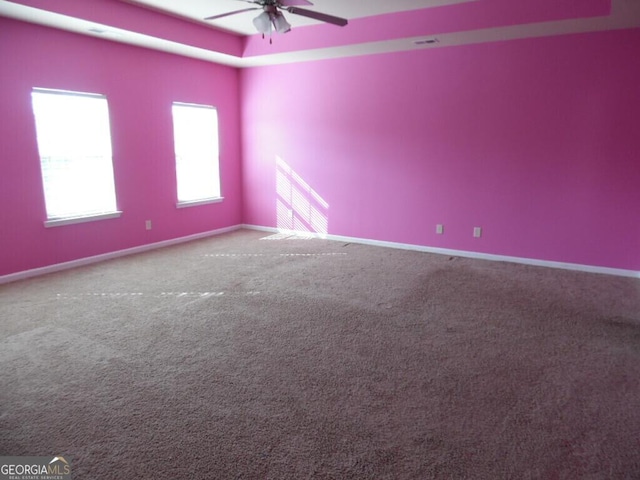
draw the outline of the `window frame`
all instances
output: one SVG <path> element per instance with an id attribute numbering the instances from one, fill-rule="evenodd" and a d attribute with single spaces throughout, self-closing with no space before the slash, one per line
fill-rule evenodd
<path id="1" fill-rule="evenodd" d="M 221 156 L 221 146 L 220 125 L 218 108 L 212 105 L 175 101 L 171 103 L 172 120 L 174 155 L 174 164 L 176 172 L 176 208 L 180 209 L 185 208 L 222 202 L 224 198 L 222 191 Z M 214 169 L 217 175 L 218 196 L 210 196 L 186 200 L 180 200 L 179 195 L 179 190 L 178 155 L 176 143 L 176 122 L 174 114 L 174 107 L 185 107 L 189 108 L 210 110 L 215 113 L 215 117 L 217 142 L 217 147 L 214 160 L 215 164 Z"/>
<path id="2" fill-rule="evenodd" d="M 102 94 L 55 89 L 39 87 L 32 87 L 31 92 L 32 114 L 33 114 L 36 137 L 36 143 L 38 155 L 43 198 L 45 210 L 46 218 L 43 223 L 46 228 L 88 222 L 121 217 L 122 211 L 118 208 L 117 199 L 117 193 L 115 177 L 115 168 L 113 158 L 113 143 L 111 131 L 111 120 L 107 96 Z M 114 204 L 114 210 L 97 211 L 88 213 L 77 213 L 65 215 L 54 215 L 50 214 L 47 202 L 47 197 L 46 193 L 47 187 L 39 137 L 41 133 L 38 127 L 39 122 L 34 101 L 34 94 L 58 95 L 68 97 L 91 98 L 104 100 L 107 108 L 107 120 L 109 147 L 109 152 L 110 172 L 112 176 L 113 196 Z"/>

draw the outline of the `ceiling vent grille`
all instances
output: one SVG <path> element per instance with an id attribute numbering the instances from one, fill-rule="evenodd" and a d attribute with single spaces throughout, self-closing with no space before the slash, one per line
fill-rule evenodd
<path id="1" fill-rule="evenodd" d="M 439 40 L 436 38 L 429 38 L 427 39 L 423 39 L 414 41 L 414 44 L 417 45 L 421 46 L 426 45 L 431 45 L 439 43 Z"/>

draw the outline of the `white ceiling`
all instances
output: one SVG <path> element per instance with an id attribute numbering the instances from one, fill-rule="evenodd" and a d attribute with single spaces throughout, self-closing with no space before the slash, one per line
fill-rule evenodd
<path id="1" fill-rule="evenodd" d="M 243 35 L 256 34 L 252 21 L 260 12 L 251 11 L 211 21 L 204 22 L 203 18 L 246 8 L 253 6 L 244 0 L 137 0 L 125 0 L 129 2 L 151 8 L 212 25 L 222 29 Z M 348 19 L 353 19 L 391 13 L 466 2 L 476 0 L 312 0 L 313 6 L 300 6 L 304 8 Z M 292 27 L 321 23 L 301 16 L 290 14 L 285 14 Z"/>

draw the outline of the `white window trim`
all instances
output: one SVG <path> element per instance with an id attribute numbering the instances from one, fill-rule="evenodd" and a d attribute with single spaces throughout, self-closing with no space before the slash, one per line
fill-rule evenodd
<path id="1" fill-rule="evenodd" d="M 90 213 L 83 215 L 73 215 L 61 217 L 49 217 L 43 223 L 46 228 L 62 226 L 66 225 L 96 221 L 120 217 L 123 211 L 116 210 L 111 211 L 107 210 L 99 213 Z M 33 87 L 32 92 L 38 93 L 89 98 L 100 99 L 107 101 L 107 96 L 102 94 L 56 89 L 43 88 L 39 87 Z M 113 172 L 113 154 L 111 151 L 111 167 Z M 116 195 L 115 188 L 115 171 L 114 174 L 114 195 Z M 111 126 L 109 123 L 109 133 L 111 136 Z"/>
<path id="2" fill-rule="evenodd" d="M 105 99 L 108 97 L 104 94 L 86 92 L 82 92 L 67 90 L 46 88 L 40 87 L 33 87 L 32 91 L 49 94 L 54 94 L 68 96 L 86 97 L 93 98 L 101 99 Z"/>
<path id="3" fill-rule="evenodd" d="M 44 221 L 44 226 L 47 228 L 63 226 L 73 224 L 83 223 L 96 221 L 115 218 L 119 218 L 122 214 L 122 210 L 113 212 L 89 215 L 84 216 L 72 217 L 68 217 L 57 219 L 49 219 Z"/>
<path id="4" fill-rule="evenodd" d="M 217 129 L 216 133 L 217 137 L 217 156 L 216 160 L 217 164 L 217 172 L 218 190 L 216 193 L 220 196 L 205 198 L 199 198 L 191 200 L 177 200 L 176 207 L 179 208 L 183 208 L 207 204 L 218 203 L 223 201 L 222 190 L 221 157 L 220 119 L 219 121 L 218 109 L 216 106 L 175 101 L 172 104 L 172 109 L 174 106 L 181 107 L 186 107 L 207 110 L 211 110 L 215 112 L 216 123 Z M 174 143 L 176 139 L 174 130 Z M 177 159 L 176 161 L 176 168 L 177 166 Z"/>
<path id="5" fill-rule="evenodd" d="M 194 206 L 209 204 L 217 203 L 221 203 L 224 199 L 224 197 L 214 197 L 216 198 L 201 199 L 190 201 L 181 201 L 177 202 L 176 207 L 179 208 L 186 208 Z"/>

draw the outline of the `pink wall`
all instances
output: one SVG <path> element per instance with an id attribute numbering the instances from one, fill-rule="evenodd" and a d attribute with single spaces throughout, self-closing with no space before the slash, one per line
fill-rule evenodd
<path id="1" fill-rule="evenodd" d="M 269 226 L 289 226 L 290 218 L 276 215 L 277 204 L 294 210 L 295 227 L 316 230 L 321 223 L 307 217 L 325 216 L 331 234 L 487 253 L 635 270 L 640 270 L 640 61 L 640 29 L 444 48 L 251 69 L 242 72 L 244 223 Z M 481 239 L 472 238 L 472 227 L 484 227 Z M 434 234 L 437 222 L 445 225 L 445 235 Z M 276 176 L 287 185 L 276 191 Z M 313 197 L 307 205 L 303 197 Z"/>
<path id="2" fill-rule="evenodd" d="M 0 239 L 0 275 L 7 274 L 234 225 L 241 222 L 241 195 L 240 132 L 238 70 L 227 67 L 0 18 L 0 62 L 2 66 L 0 97 Z M 33 86 L 107 94 L 111 116 L 115 175 L 118 205 L 123 212 L 120 218 L 53 228 L 44 228 L 45 211 L 30 94 Z M 221 174 L 224 203 L 177 209 L 173 151 L 171 105 L 173 101 L 210 104 L 218 107 L 221 132 Z M 154 229 L 146 231 L 144 225 L 146 219 L 152 219 Z"/>
<path id="3" fill-rule="evenodd" d="M 2 64 L 0 99 L 0 223 L 0 275 L 170 239 L 241 223 L 326 230 L 332 234 L 523 257 L 640 270 L 640 156 L 640 63 L 634 60 L 640 50 L 640 31 L 635 30 L 531 39 L 250 69 L 243 71 L 0 18 L 0 60 Z M 45 214 L 30 97 L 33 86 L 105 93 L 110 102 L 118 203 L 124 214 L 118 219 L 45 229 Z M 173 100 L 217 105 L 221 118 L 223 203 L 176 210 L 170 105 Z M 594 15 L 604 6 L 603 0 L 589 0 Z M 471 238 L 472 226 L 483 226 L 483 238 Z M 435 235 L 435 223 L 445 224 L 445 235 Z M 153 231 L 144 230 L 145 219 L 153 220 Z M 295 209 L 293 220 L 286 212 Z"/>

